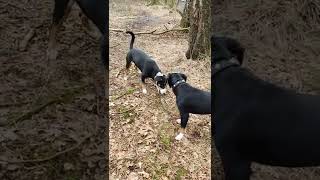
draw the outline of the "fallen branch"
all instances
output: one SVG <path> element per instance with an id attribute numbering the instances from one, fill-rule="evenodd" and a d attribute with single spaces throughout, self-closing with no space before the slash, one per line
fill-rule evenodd
<path id="1" fill-rule="evenodd" d="M 121 98 L 124 96 L 131 94 L 132 94 L 138 89 L 133 89 L 129 91 L 127 90 L 128 91 L 120 95 L 119 96 L 112 99 L 113 101 Z"/>
<path id="2" fill-rule="evenodd" d="M 21 160 L 6 160 L 0 159 L 0 161 L 11 163 L 31 163 L 42 162 L 50 160 L 55 158 L 61 155 L 69 152 L 76 149 L 84 142 L 93 135 L 91 134 L 89 134 L 80 141 L 78 141 L 78 143 L 72 147 L 65 150 L 57 153 L 48 157 L 37 159 Z"/>
<path id="3" fill-rule="evenodd" d="M 120 69 L 117 73 L 116 76 L 118 79 L 118 75 L 119 76 L 121 72 L 125 70 L 125 68 Z"/>
<path id="4" fill-rule="evenodd" d="M 20 106 L 25 105 L 33 102 L 31 101 L 27 101 L 25 102 L 11 103 L 0 104 L 0 108 L 14 106 Z"/>
<path id="5" fill-rule="evenodd" d="M 138 35 L 145 34 L 152 34 L 158 30 L 156 29 L 153 30 L 145 32 L 140 32 L 134 33 Z"/>
<path id="6" fill-rule="evenodd" d="M 174 28 L 172 29 L 166 30 L 162 32 L 157 33 L 153 33 L 154 35 L 158 35 L 173 31 L 187 31 L 188 30 L 189 32 L 189 28 L 177 28 L 179 29 Z"/>
<path id="7" fill-rule="evenodd" d="M 118 44 L 114 45 L 109 47 L 109 48 L 113 48 L 119 46 L 121 44 Z"/>
<path id="8" fill-rule="evenodd" d="M 121 29 L 109 29 L 110 31 L 119 32 L 123 32 L 123 33 L 127 30 Z"/>
<path id="9" fill-rule="evenodd" d="M 114 114 L 122 114 L 133 111 L 140 105 L 138 105 L 134 107 L 129 109 L 118 112 L 111 113 Z"/>
<path id="10" fill-rule="evenodd" d="M 30 40 L 31 40 L 35 33 L 35 30 L 34 29 L 30 29 L 27 34 L 26 34 L 24 38 L 21 42 L 19 46 L 19 50 L 21 51 L 25 51 L 27 47 Z"/>
<path id="11" fill-rule="evenodd" d="M 16 118 L 15 118 L 8 124 L 12 125 L 20 121 L 24 121 L 23 120 L 31 118 L 33 115 L 39 113 L 41 111 L 46 107 L 53 104 L 61 102 L 60 101 L 60 99 L 55 99 L 51 100 L 47 102 L 46 103 L 39 106 L 20 116 Z"/>
<path id="12" fill-rule="evenodd" d="M 168 29 L 164 31 L 156 33 L 157 29 L 156 29 L 149 31 L 136 32 L 135 35 L 147 34 L 156 35 L 160 35 L 168 32 L 175 31 L 189 31 L 189 28 L 175 28 L 171 29 Z M 110 31 L 118 32 L 122 32 L 124 33 L 127 31 L 123 29 L 110 29 Z"/>
<path id="13" fill-rule="evenodd" d="M 20 116 L 17 117 L 10 120 L 9 125 L 12 125 L 16 123 L 30 118 L 34 115 L 37 114 L 47 107 L 53 104 L 62 103 L 68 101 L 72 99 L 78 94 L 79 94 L 79 91 L 88 86 L 86 84 L 85 86 L 81 86 L 81 87 L 69 90 L 63 94 L 57 97 L 52 98 L 46 102 L 25 113 Z"/>

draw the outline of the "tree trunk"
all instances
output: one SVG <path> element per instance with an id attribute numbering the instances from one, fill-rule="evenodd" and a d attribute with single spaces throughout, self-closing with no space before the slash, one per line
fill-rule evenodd
<path id="1" fill-rule="evenodd" d="M 188 58 L 197 59 L 202 56 L 207 55 L 209 54 L 210 46 L 210 38 L 212 26 L 212 14 L 211 10 L 212 6 L 212 1 L 210 0 L 190 0 L 188 5 L 190 27 L 189 36 L 189 47 L 186 53 L 187 60 Z"/>
<path id="2" fill-rule="evenodd" d="M 189 27 L 190 25 L 190 12 L 192 12 L 188 9 L 190 9 L 190 0 L 186 0 L 186 4 L 182 11 L 183 12 L 178 11 L 182 18 L 181 17 L 180 23 L 180 27 L 185 28 Z M 178 0 L 178 4 L 179 2 L 179 0 Z"/>

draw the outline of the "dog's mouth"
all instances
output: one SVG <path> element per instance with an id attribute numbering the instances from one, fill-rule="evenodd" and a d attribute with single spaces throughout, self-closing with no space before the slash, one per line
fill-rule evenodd
<path id="1" fill-rule="evenodd" d="M 157 87 L 159 93 L 161 94 L 165 94 L 166 93 L 166 89 L 164 85 L 163 87 L 159 85 L 155 86 Z"/>

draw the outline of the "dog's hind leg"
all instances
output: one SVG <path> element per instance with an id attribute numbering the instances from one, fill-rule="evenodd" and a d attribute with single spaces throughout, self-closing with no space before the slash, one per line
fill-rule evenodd
<path id="1" fill-rule="evenodd" d="M 55 60 L 57 56 L 58 52 L 57 51 L 57 44 L 56 39 L 57 33 L 63 21 L 68 15 L 71 10 L 72 5 L 74 4 L 74 0 L 55 0 L 55 5 L 53 15 L 53 21 L 50 30 L 49 35 L 49 39 L 47 52 L 47 56 L 49 60 Z"/>
<path id="2" fill-rule="evenodd" d="M 177 140 L 181 140 L 183 137 L 185 133 L 185 128 L 186 128 L 189 117 L 189 113 L 184 112 L 180 111 L 181 121 L 180 119 L 181 123 L 181 127 L 179 131 L 179 134 L 174 138 Z"/>
<path id="3" fill-rule="evenodd" d="M 143 75 L 141 75 L 141 80 L 142 92 L 143 94 L 147 94 L 146 85 L 145 80 L 145 76 Z"/>
<path id="4" fill-rule="evenodd" d="M 131 66 L 131 60 L 128 54 L 126 57 L 126 66 L 124 70 L 125 71 L 124 75 L 125 73 L 124 80 L 128 80 L 128 75 L 129 69 Z"/>

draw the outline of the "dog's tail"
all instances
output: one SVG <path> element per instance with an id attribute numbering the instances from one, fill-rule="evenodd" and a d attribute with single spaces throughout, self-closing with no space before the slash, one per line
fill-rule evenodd
<path id="1" fill-rule="evenodd" d="M 135 36 L 133 32 L 131 31 L 126 31 L 126 33 L 131 35 L 132 37 L 130 44 L 130 49 L 133 49 L 134 39 L 135 41 Z"/>

